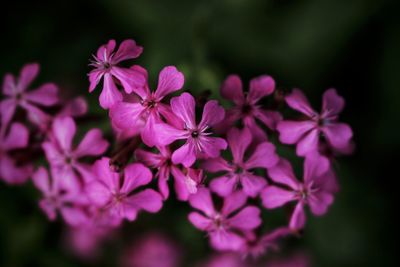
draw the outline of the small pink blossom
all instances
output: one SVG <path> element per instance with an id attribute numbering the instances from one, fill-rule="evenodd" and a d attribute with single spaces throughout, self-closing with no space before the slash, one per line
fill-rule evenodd
<path id="1" fill-rule="evenodd" d="M 201 211 L 203 213 L 195 212 L 191 212 L 189 215 L 189 220 L 194 226 L 200 230 L 208 232 L 210 239 L 210 243 L 212 247 L 218 250 L 230 250 L 239 251 L 245 244 L 245 239 L 242 233 L 245 231 L 253 230 L 261 224 L 260 211 L 256 206 L 245 206 L 247 198 L 242 192 L 238 191 L 233 193 L 225 198 L 221 211 L 216 210 L 212 201 L 210 191 L 205 188 L 200 188 L 197 193 L 189 197 L 189 202 L 192 207 Z"/>
<path id="2" fill-rule="evenodd" d="M 256 143 L 267 140 L 266 132 L 258 125 L 257 121 L 259 121 L 272 130 L 275 130 L 277 122 L 279 122 L 282 118 L 279 112 L 267 110 L 263 109 L 259 103 L 261 99 L 270 95 L 275 91 L 275 81 L 270 76 L 264 75 L 255 78 L 250 81 L 248 92 L 244 92 L 242 82 L 238 75 L 229 75 L 222 85 L 220 91 L 223 98 L 230 100 L 236 105 L 228 110 L 225 119 L 217 128 L 219 132 L 224 132 L 235 124 L 236 121 L 241 120 L 243 126 L 249 129 L 253 136 L 253 140 Z"/>
<path id="3" fill-rule="evenodd" d="M 20 123 L 12 123 L 7 134 L 2 125 L 0 132 L 0 179 L 4 180 L 7 184 L 21 184 L 27 181 L 32 173 L 33 169 L 30 164 L 19 166 L 14 158 L 9 154 L 14 150 L 25 148 L 28 146 L 29 134 L 28 130 L 25 126 Z"/>
<path id="4" fill-rule="evenodd" d="M 289 225 L 291 229 L 297 230 L 303 228 L 305 224 L 306 218 L 304 210 L 304 205 L 309 205 L 312 213 L 315 215 L 320 216 L 326 213 L 329 207 L 333 202 L 334 198 L 334 194 L 338 189 L 335 177 L 330 167 L 329 160 L 317 153 L 310 153 L 305 157 L 304 167 L 303 182 L 298 181 L 295 176 L 292 168 L 289 162 L 283 159 L 274 167 L 268 170 L 269 175 L 274 182 L 284 186 L 272 185 L 267 186 L 261 193 L 262 202 L 265 207 L 269 209 L 278 208 L 291 201 L 296 201 L 297 203 L 291 217 Z"/>
<path id="5" fill-rule="evenodd" d="M 158 179 L 158 187 L 160 192 L 164 199 L 168 199 L 169 193 L 168 181 L 171 174 L 174 179 L 174 186 L 177 197 L 180 200 L 186 201 L 190 195 L 196 193 L 199 185 L 203 179 L 203 170 L 196 170 L 189 168 L 183 170 L 171 161 L 171 151 L 169 147 L 158 147 L 159 153 L 158 154 L 140 149 L 135 150 L 136 159 L 144 163 L 148 166 L 157 170 L 156 176 Z"/>
<path id="6" fill-rule="evenodd" d="M 179 139 L 187 140 L 185 144 L 172 153 L 172 161 L 175 165 L 180 163 L 186 167 L 192 166 L 197 158 L 214 158 L 218 157 L 221 150 L 227 149 L 227 144 L 224 139 L 217 137 L 210 137 L 211 133 L 209 129 L 224 119 L 225 112 L 223 108 L 219 106 L 217 101 L 211 100 L 205 104 L 201 122 L 197 125 L 195 115 L 195 101 L 192 95 L 183 92 L 182 96 L 171 98 L 171 107 L 174 114 L 180 119 L 179 128 L 163 123 L 157 124 L 154 128 L 158 141 L 159 145 L 168 145 Z"/>
<path id="7" fill-rule="evenodd" d="M 31 84 L 37 76 L 39 72 L 39 65 L 35 63 L 25 65 L 22 69 L 19 78 L 17 79 L 11 74 L 5 74 L 2 91 L 5 98 L 0 103 L 0 109 L 2 125 L 7 126 L 14 116 L 17 107 L 20 107 L 25 110 L 29 120 L 41 129 L 45 129 L 51 118 L 51 116 L 42 111 L 38 106 L 49 107 L 59 103 L 58 93 L 58 89 L 56 85 L 52 83 L 47 83 L 34 90 L 27 91 Z"/>
<path id="8" fill-rule="evenodd" d="M 227 139 L 233 158 L 233 163 L 228 163 L 224 158 L 220 157 L 215 159 L 206 160 L 201 166 L 210 172 L 226 172 L 221 176 L 217 177 L 212 180 L 210 184 L 210 189 L 221 196 L 228 196 L 240 185 L 246 195 L 254 198 L 267 184 L 266 179 L 255 174 L 252 170 L 259 168 L 267 169 L 273 166 L 278 162 L 279 158 L 275 152 L 275 147 L 272 143 L 266 142 L 259 143 L 252 153 L 249 153 L 247 160 L 244 159 L 246 151 L 252 142 L 252 137 L 250 131 L 246 128 L 240 130 L 236 128 L 232 128 L 227 135 Z"/>
<path id="9" fill-rule="evenodd" d="M 86 224 L 89 219 L 85 211 L 88 201 L 87 197 L 81 192 L 71 191 L 67 191 L 61 188 L 58 181 L 55 176 L 56 174 L 52 171 L 52 177 L 50 178 L 47 171 L 44 167 L 39 167 L 32 177 L 33 182 L 36 188 L 42 192 L 43 196 L 39 203 L 39 206 L 51 221 L 55 220 L 58 212 L 59 212 L 65 221 L 72 226 L 80 226 Z"/>
<path id="10" fill-rule="evenodd" d="M 181 89 L 184 83 L 184 77 L 182 73 L 177 70 L 174 66 L 166 66 L 160 73 L 157 89 L 152 93 L 147 85 L 134 91 L 140 98 L 138 102 L 119 102 L 110 109 L 110 115 L 113 125 L 117 128 L 124 131 L 128 131 L 131 129 L 141 129 L 141 138 L 144 143 L 149 146 L 154 146 L 156 143 L 154 124 L 162 122 L 161 118 L 170 119 L 173 115 L 169 106 L 161 102 L 167 95 Z M 147 73 L 143 68 L 142 71 L 144 74 L 147 78 Z"/>
<path id="11" fill-rule="evenodd" d="M 114 78 L 120 82 L 126 93 L 131 93 L 136 88 L 144 86 L 145 82 L 145 79 L 141 72 L 134 68 L 128 68 L 120 67 L 119 64 L 123 61 L 138 58 L 144 49 L 140 46 L 138 46 L 134 40 L 124 40 L 120 45 L 117 51 L 114 53 L 116 45 L 115 40 L 111 40 L 106 44 L 101 46 L 98 50 L 96 55 L 93 55 L 94 59 L 90 65 L 95 68 L 88 74 L 90 83 L 89 92 L 92 92 L 103 77 L 104 77 L 103 84 L 103 88 L 99 99 L 101 107 L 105 109 L 108 109 L 118 102 L 122 101 L 122 94 L 118 89 L 114 80 Z"/>
<path id="12" fill-rule="evenodd" d="M 344 153 L 350 152 L 352 147 L 351 140 L 353 134 L 351 129 L 347 124 L 338 122 L 338 115 L 343 110 L 345 102 L 343 98 L 337 94 L 336 89 L 329 89 L 324 93 L 323 98 L 322 111 L 319 113 L 313 110 L 304 94 L 299 89 L 294 89 L 292 93 L 285 98 L 287 104 L 292 108 L 304 114 L 308 118 L 301 121 L 296 121 L 284 120 L 279 123 L 277 129 L 280 134 L 279 140 L 285 144 L 297 144 L 296 151 L 298 156 L 303 156 L 312 151 L 316 151 L 319 149 L 321 133 L 329 145 L 335 150 Z"/>
<path id="13" fill-rule="evenodd" d="M 159 193 L 151 189 L 136 190 L 150 183 L 152 179 L 152 172 L 146 167 L 139 163 L 134 163 L 127 166 L 124 170 L 124 175 L 120 178 L 120 174 L 111 170 L 109 164 L 110 159 L 105 157 L 95 162 L 93 169 L 94 179 L 86 185 L 86 191 L 89 197 L 94 204 L 108 211 L 112 216 L 117 217 L 131 221 L 135 220 L 139 211 L 142 210 L 153 213 L 158 212 L 162 206 L 162 199 Z"/>
<path id="14" fill-rule="evenodd" d="M 77 147 L 73 147 L 73 139 L 76 133 L 76 125 L 74 121 L 71 117 L 59 117 L 54 119 L 52 126 L 52 130 L 48 141 L 43 142 L 42 147 L 45 152 L 46 157 L 50 164 L 55 174 L 60 180 L 60 185 L 70 189 L 79 191 L 82 187 L 82 181 L 77 174 L 85 181 L 90 180 L 90 167 L 88 164 L 81 162 L 82 158 L 90 156 L 100 156 L 105 152 L 108 146 L 108 142 L 102 137 L 102 133 L 100 129 L 92 129 L 86 133 L 79 145 Z"/>

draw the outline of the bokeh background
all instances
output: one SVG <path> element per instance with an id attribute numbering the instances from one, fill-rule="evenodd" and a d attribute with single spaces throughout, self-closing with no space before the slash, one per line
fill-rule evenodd
<path id="1" fill-rule="evenodd" d="M 316 266 L 399 266 L 395 251 L 397 243 L 394 237 L 398 230 L 398 219 L 394 219 L 399 207 L 395 203 L 398 174 L 395 170 L 399 148 L 400 50 L 400 21 L 398 0 L 236 0 L 202 1 L 109 0 L 85 1 L 62 0 L 56 1 L 15 1 L 2 2 L 0 21 L 0 75 L 10 72 L 16 73 L 25 62 L 39 61 L 42 67 L 39 81 L 55 81 L 71 95 L 83 95 L 90 101 L 90 112 L 106 118 L 106 113 L 96 107 L 98 91 L 90 96 L 87 91 L 88 60 L 98 47 L 112 37 L 119 41 L 132 37 L 146 49 L 137 62 L 149 69 L 150 78 L 155 84 L 158 71 L 165 65 L 176 65 L 186 76 L 185 88 L 197 95 L 204 90 L 211 90 L 215 96 L 224 77 L 231 73 L 238 73 L 246 80 L 261 74 L 271 74 L 276 80 L 279 89 L 287 90 L 296 87 L 303 89 L 317 109 L 320 104 L 320 97 L 325 89 L 334 87 L 347 99 L 346 109 L 340 118 L 353 126 L 357 146 L 354 156 L 339 158 L 339 171 L 341 190 L 329 213 L 324 218 L 310 218 L 304 237 L 284 245 L 290 249 L 300 249 L 309 255 Z M 170 200 L 161 213 L 154 215 L 140 215 L 138 222 L 125 227 L 125 233 L 107 244 L 100 261 L 86 262 L 73 255 L 63 244 L 64 228 L 60 222 L 49 223 L 36 204 L 39 195 L 32 186 L 12 187 L 0 183 L 0 266 L 115 266 L 124 244 L 141 232 L 156 229 L 169 235 L 181 245 L 188 266 L 197 259 L 206 257 L 209 253 L 204 235 L 193 228 L 186 220 L 187 206 Z M 107 127 L 107 121 L 99 119 L 93 125 Z"/>

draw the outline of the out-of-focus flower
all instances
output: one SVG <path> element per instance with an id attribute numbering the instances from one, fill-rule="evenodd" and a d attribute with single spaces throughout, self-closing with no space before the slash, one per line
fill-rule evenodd
<path id="1" fill-rule="evenodd" d="M 38 189 L 42 192 L 43 196 L 39 203 L 40 207 L 47 216 L 52 221 L 56 219 L 57 212 L 59 212 L 65 221 L 72 226 L 80 226 L 86 224 L 89 219 L 85 210 L 88 203 L 86 195 L 81 192 L 72 191 L 68 191 L 59 186 L 59 180 L 54 176 L 56 175 L 53 171 L 50 178 L 47 171 L 44 167 L 39 167 L 37 171 L 33 175 L 32 179 L 35 186 Z"/>
<path id="2" fill-rule="evenodd" d="M 135 220 L 139 211 L 143 210 L 154 213 L 159 211 L 162 206 L 162 199 L 159 193 L 152 189 L 144 189 L 138 191 L 139 187 L 149 184 L 152 179 L 152 174 L 148 168 L 139 163 L 134 163 L 129 165 L 125 168 L 123 178 L 119 173 L 111 171 L 109 164 L 110 159 L 105 157 L 96 161 L 93 167 L 94 179 L 86 185 L 86 191 L 92 202 L 99 207 L 101 207 L 113 216 L 133 221 Z"/>
<path id="3" fill-rule="evenodd" d="M 41 129 L 46 129 L 51 117 L 36 106 L 42 106 L 47 107 L 55 105 L 59 102 L 58 93 L 58 89 L 56 85 L 52 83 L 47 83 L 34 90 L 28 91 L 29 86 L 37 76 L 39 72 L 39 65 L 35 63 L 25 65 L 22 69 L 19 78 L 16 80 L 12 74 L 6 74 L 4 78 L 3 87 L 2 91 L 5 99 L 0 102 L 0 107 L 1 119 L 3 127 L 6 127 L 12 119 L 18 106 L 25 110 L 29 120 Z"/>
<path id="4" fill-rule="evenodd" d="M 216 210 L 212 201 L 210 191 L 205 188 L 200 188 L 197 193 L 189 197 L 189 202 L 192 207 L 201 211 L 203 213 L 195 212 L 191 212 L 189 215 L 190 222 L 198 229 L 209 233 L 210 243 L 213 248 L 219 250 L 232 250 L 237 251 L 243 248 L 245 244 L 245 240 L 242 234 L 245 231 L 253 230 L 261 224 L 260 211 L 256 206 L 245 206 L 247 198 L 242 192 L 238 191 L 233 193 L 225 198 L 223 205 L 220 211 Z"/>
<path id="5" fill-rule="evenodd" d="M 157 89 L 152 93 L 147 85 L 134 91 L 140 98 L 138 102 L 120 102 L 114 105 L 110 110 L 110 115 L 113 125 L 124 131 L 129 131 L 130 129 L 141 128 L 141 138 L 144 143 L 149 146 L 154 146 L 156 143 L 156 132 L 154 129 L 154 124 L 162 122 L 161 116 L 168 120 L 173 116 L 169 106 L 161 102 L 165 96 L 181 89 L 184 83 L 184 77 L 182 73 L 177 70 L 174 66 L 166 66 L 160 73 Z M 147 79 L 147 73 L 143 68 L 142 71 Z"/>
<path id="6" fill-rule="evenodd" d="M 325 214 L 332 203 L 334 199 L 334 193 L 338 190 L 335 177 L 330 167 L 329 160 L 316 152 L 308 154 L 305 159 L 304 166 L 303 182 L 298 181 L 295 176 L 292 167 L 288 161 L 281 159 L 277 165 L 267 171 L 274 182 L 286 186 L 271 185 L 267 186 L 261 193 L 262 203 L 266 208 L 271 209 L 279 207 L 291 201 L 296 201 L 297 203 L 291 217 L 289 225 L 291 229 L 303 229 L 306 219 L 304 208 L 305 205 L 309 205 L 312 213 L 318 216 Z"/>
<path id="7" fill-rule="evenodd" d="M 74 121 L 71 117 L 59 117 L 54 119 L 52 126 L 52 130 L 49 136 L 49 141 L 44 142 L 42 146 L 48 160 L 55 174 L 60 181 L 60 185 L 73 190 L 79 191 L 82 187 L 82 183 L 90 180 L 90 165 L 80 162 L 81 158 L 89 156 L 99 156 L 105 152 L 108 146 L 108 142 L 102 137 L 102 133 L 100 129 L 92 129 L 86 133 L 79 145 L 75 148 L 73 148 L 73 139 L 76 133 L 76 125 Z M 77 174 L 79 174 L 82 179 L 81 180 Z"/>
<path id="8" fill-rule="evenodd" d="M 219 172 L 223 171 L 226 173 L 221 176 L 213 179 L 210 184 L 210 189 L 221 196 L 229 196 L 237 187 L 240 184 L 245 194 L 254 198 L 267 184 L 266 179 L 257 175 L 252 172 L 253 169 L 260 168 L 266 169 L 272 167 L 278 162 L 279 158 L 275 152 L 275 147 L 272 143 L 264 142 L 258 144 L 253 153 L 249 155 L 248 159 L 244 160 L 245 154 L 252 141 L 252 137 L 250 131 L 246 128 L 240 130 L 236 128 L 232 128 L 227 135 L 227 139 L 233 158 L 233 162 L 229 163 L 222 157 L 215 159 L 206 160 L 202 165 L 202 167 L 211 172 Z"/>
<path id="9" fill-rule="evenodd" d="M 135 242 L 128 250 L 123 256 L 122 263 L 122 267 L 176 267 L 180 266 L 181 256 L 180 250 L 178 246 L 172 241 L 163 235 L 158 233 L 151 233 L 144 236 Z"/>
<path id="10" fill-rule="evenodd" d="M 177 197 L 180 200 L 186 201 L 188 199 L 189 195 L 197 192 L 197 188 L 203 179 L 203 170 L 196 170 L 189 168 L 181 170 L 180 167 L 173 163 L 171 159 L 171 151 L 169 147 L 165 146 L 165 147 L 157 147 L 160 153 L 156 154 L 142 149 L 137 149 L 135 152 L 136 158 L 150 167 L 157 169 L 156 177 L 158 178 L 158 188 L 164 199 L 167 199 L 169 195 L 168 179 L 172 175 L 174 179 L 174 186 Z"/>
<path id="11" fill-rule="evenodd" d="M 259 121 L 272 130 L 275 130 L 277 122 L 279 122 L 282 118 L 279 112 L 267 110 L 264 110 L 259 103 L 261 99 L 272 94 L 275 90 L 275 81 L 270 76 L 264 75 L 255 78 L 250 81 L 248 92 L 244 92 L 242 82 L 238 75 L 229 75 L 222 85 L 220 91 L 223 98 L 233 101 L 235 106 L 228 110 L 225 119 L 217 128 L 219 132 L 225 132 L 234 125 L 236 121 L 241 120 L 243 126 L 248 128 L 253 136 L 253 141 L 256 143 L 267 140 L 266 132 L 258 125 L 257 121 Z"/>
<path id="12" fill-rule="evenodd" d="M 116 45 L 115 40 L 110 40 L 107 44 L 103 45 L 98 49 L 97 54 L 93 56 L 95 58 L 90 65 L 96 68 L 88 74 L 90 83 L 89 92 L 92 92 L 103 77 L 104 77 L 103 84 L 103 88 L 99 99 L 101 107 L 105 109 L 108 109 L 118 102 L 122 101 L 122 93 L 119 91 L 113 78 L 117 79 L 122 85 L 126 93 L 131 93 L 136 88 L 145 86 L 145 78 L 142 73 L 135 68 L 126 68 L 118 66 L 122 61 L 133 59 L 139 57 L 143 50 L 142 46 L 138 46 L 134 40 L 124 40 L 120 45 L 117 51 L 114 53 Z"/>
<path id="13" fill-rule="evenodd" d="M 28 147 L 29 135 L 28 129 L 20 123 L 12 123 L 8 132 L 8 134 L 3 128 L 3 124 L 0 130 L 0 179 L 4 180 L 7 184 L 21 184 L 27 181 L 31 174 L 32 174 L 33 168 L 31 164 L 27 164 L 20 167 L 15 160 L 9 153 L 15 150 L 24 148 Z"/>
<path id="14" fill-rule="evenodd" d="M 198 265 L 195 266 L 199 267 L 248 267 L 253 266 L 248 263 L 245 260 L 240 254 L 236 253 L 220 253 L 222 254 L 218 254 L 214 255 L 209 259 L 202 263 Z"/>
<path id="15" fill-rule="evenodd" d="M 297 144 L 296 149 L 297 155 L 304 156 L 309 152 L 318 150 L 320 143 L 320 137 L 322 133 L 329 145 L 336 151 L 346 154 L 352 151 L 352 146 L 351 139 L 353 135 L 352 131 L 348 124 L 338 122 L 339 113 L 343 110 L 345 103 L 344 99 L 338 95 L 335 89 L 330 89 L 325 92 L 323 96 L 322 111 L 319 113 L 313 110 L 304 94 L 299 89 L 294 89 L 292 93 L 285 98 L 287 104 L 292 108 L 307 116 L 307 120 L 297 121 L 293 121 L 285 120 L 280 122 L 277 127 L 280 134 L 279 138 L 282 143 L 287 144 Z"/>
<path id="16" fill-rule="evenodd" d="M 187 142 L 172 154 L 172 162 L 176 164 L 180 163 L 186 167 L 192 166 L 197 158 L 215 158 L 219 156 L 221 150 L 227 149 L 227 144 L 224 139 L 217 137 L 210 137 L 211 133 L 207 130 L 223 120 L 225 113 L 224 109 L 214 100 L 210 100 L 205 104 L 201 121 L 197 126 L 195 115 L 195 101 L 192 95 L 188 93 L 183 93 L 181 96 L 172 98 L 171 101 L 171 107 L 174 114 L 181 120 L 180 125 L 180 129 L 164 123 L 156 124 L 154 130 L 158 140 L 156 141 L 161 145 L 168 145 L 176 140 L 183 139 Z"/>

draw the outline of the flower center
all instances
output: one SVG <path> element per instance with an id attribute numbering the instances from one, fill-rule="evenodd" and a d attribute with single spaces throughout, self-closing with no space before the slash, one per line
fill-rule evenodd
<path id="1" fill-rule="evenodd" d="M 199 137 L 199 133 L 200 134 L 198 130 L 195 130 L 191 132 L 191 134 L 192 138 L 196 138 Z"/>
<path id="2" fill-rule="evenodd" d="M 247 114 L 251 113 L 252 109 L 252 106 L 248 104 L 244 104 L 242 107 L 242 112 L 243 114 Z"/>

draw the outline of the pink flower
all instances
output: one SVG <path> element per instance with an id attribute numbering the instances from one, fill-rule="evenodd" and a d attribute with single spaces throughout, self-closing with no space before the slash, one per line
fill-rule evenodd
<path id="1" fill-rule="evenodd" d="M 8 134 L 7 134 L 2 125 L 0 132 L 0 179 L 4 180 L 7 184 L 21 184 L 28 180 L 28 179 L 32 173 L 33 169 L 30 164 L 21 166 L 18 165 L 15 160 L 10 154 L 11 151 L 27 147 L 28 145 L 29 133 L 27 128 L 23 125 L 19 123 L 13 123 L 10 127 Z"/>
<path id="2" fill-rule="evenodd" d="M 152 189 L 144 189 L 136 192 L 139 187 L 149 184 L 152 179 L 152 172 L 146 167 L 139 163 L 134 163 L 127 166 L 124 170 L 124 174 L 121 180 L 119 173 L 111 171 L 109 164 L 109 158 L 103 158 L 95 163 L 93 168 L 95 179 L 88 183 L 86 189 L 87 194 L 94 204 L 105 209 L 114 216 L 134 221 L 139 211 L 142 210 L 153 213 L 158 212 L 162 206 L 162 199 L 160 195 Z"/>
<path id="3" fill-rule="evenodd" d="M 288 105 L 292 108 L 304 114 L 308 119 L 300 121 L 283 121 L 279 123 L 277 128 L 280 134 L 280 141 L 285 144 L 297 144 L 296 151 L 298 156 L 305 156 L 308 152 L 318 150 L 320 143 L 320 137 L 322 133 L 326 140 L 332 148 L 340 152 L 345 153 L 351 150 L 351 139 L 353 134 L 351 129 L 347 124 L 337 122 L 339 113 L 343 110 L 345 102 L 343 98 L 338 95 L 335 89 L 329 89 L 324 93 L 323 98 L 322 110 L 320 114 L 313 110 L 304 94 L 299 89 L 294 89 L 292 93 L 285 98 Z"/>
<path id="4" fill-rule="evenodd" d="M 143 237 L 137 241 L 132 245 L 124 256 L 122 260 L 122 266 L 127 267 L 175 267 L 180 266 L 181 255 L 179 247 L 165 236 L 161 234 L 156 233 L 152 233 Z"/>
<path id="5" fill-rule="evenodd" d="M 315 215 L 320 216 L 326 213 L 329 207 L 333 203 L 334 197 L 334 193 L 338 190 L 335 177 L 332 170 L 328 159 L 316 153 L 311 153 L 306 156 L 304 164 L 304 169 L 303 182 L 298 181 L 295 176 L 292 167 L 288 161 L 281 159 L 276 166 L 268 170 L 269 174 L 273 181 L 284 186 L 272 185 L 268 186 L 262 191 L 261 196 L 263 205 L 269 209 L 280 207 L 291 201 L 296 201 L 297 203 L 291 217 L 289 225 L 292 230 L 303 229 L 306 219 L 304 209 L 304 205 L 309 205 L 312 213 Z"/>
<path id="6" fill-rule="evenodd" d="M 214 207 L 210 192 L 207 188 L 200 188 L 197 193 L 189 197 L 189 202 L 192 207 L 201 211 L 203 213 L 195 212 L 191 212 L 189 215 L 189 221 L 198 229 L 209 233 L 210 241 L 211 246 L 218 250 L 240 250 L 245 244 L 245 240 L 242 234 L 245 231 L 253 230 L 261 224 L 260 211 L 256 206 L 249 206 L 243 207 L 246 203 L 246 196 L 239 191 L 233 193 L 224 199 L 224 202 L 221 210 L 217 211 Z"/>
<path id="7" fill-rule="evenodd" d="M 138 46 L 134 40 L 126 40 L 121 43 L 117 51 L 114 54 L 114 51 L 116 44 L 115 40 L 110 40 L 107 44 L 103 45 L 98 49 L 97 54 L 90 65 L 96 68 L 88 74 L 90 83 L 89 92 L 92 92 L 103 77 L 104 77 L 103 84 L 103 88 L 99 98 L 101 107 L 107 109 L 116 103 L 122 101 L 122 95 L 119 91 L 113 79 L 114 78 L 120 82 L 127 93 L 131 93 L 136 88 L 144 86 L 145 80 L 141 72 L 134 68 L 124 68 L 117 65 L 123 61 L 133 59 L 139 57 L 143 50 L 142 46 Z"/>
<path id="8" fill-rule="evenodd" d="M 179 128 L 166 124 L 157 124 L 154 128 L 154 130 L 157 135 L 158 143 L 161 145 L 167 145 L 179 139 L 185 139 L 186 143 L 178 149 L 172 154 L 172 161 L 175 165 L 180 163 L 187 167 L 192 166 L 197 158 L 201 157 L 206 158 L 215 158 L 219 156 L 221 150 L 227 149 L 227 144 L 224 139 L 216 137 L 209 137 L 212 133 L 208 132 L 210 128 L 223 120 L 225 113 L 224 109 L 214 100 L 210 100 L 205 104 L 201 121 L 197 126 L 195 115 L 195 101 L 192 95 L 188 93 L 183 93 L 181 96 L 172 98 L 171 101 L 171 107 L 174 114 L 181 120 Z"/>
<path id="9" fill-rule="evenodd" d="M 90 166 L 80 161 L 82 157 L 93 156 L 100 156 L 105 152 L 108 146 L 108 142 L 102 137 L 101 129 L 92 129 L 86 133 L 79 145 L 75 149 L 72 145 L 74 137 L 76 133 L 76 125 L 74 121 L 71 117 L 59 117 L 54 120 L 51 133 L 49 136 L 49 141 L 45 141 L 42 145 L 43 150 L 45 151 L 46 157 L 52 168 L 55 174 L 60 180 L 60 185 L 70 189 L 79 191 L 82 187 L 82 181 L 77 174 L 85 181 L 90 180 Z"/>
<path id="10" fill-rule="evenodd" d="M 237 122 L 236 121 L 241 120 L 243 126 L 249 128 L 256 143 L 267 140 L 266 132 L 258 125 L 257 121 L 261 122 L 272 130 L 275 130 L 277 122 L 281 120 L 282 118 L 279 112 L 264 110 L 259 103 L 261 99 L 272 94 L 275 89 L 275 81 L 270 76 L 264 75 L 255 78 L 250 81 L 248 92 L 244 92 L 242 82 L 238 75 L 229 75 L 222 85 L 220 91 L 223 98 L 233 101 L 236 106 L 228 110 L 225 120 L 218 127 L 219 131 L 224 132 Z"/>
<path id="11" fill-rule="evenodd" d="M 67 223 L 74 226 L 78 226 L 86 224 L 89 218 L 87 216 L 85 210 L 88 203 L 86 196 L 81 192 L 71 191 L 67 191 L 61 188 L 57 179 L 55 179 L 55 175 L 52 171 L 52 179 L 50 180 L 47 170 L 43 167 L 39 167 L 32 177 L 33 182 L 36 188 L 42 192 L 43 196 L 39 203 L 39 206 L 51 221 L 55 220 L 57 212 L 58 211 Z"/>
<path id="12" fill-rule="evenodd" d="M 172 163 L 171 158 L 171 151 L 169 147 L 158 147 L 159 153 L 157 154 L 140 149 L 135 150 L 136 159 L 144 163 L 148 166 L 157 170 L 156 176 L 158 179 L 158 187 L 160 192 L 164 199 L 167 199 L 169 195 L 168 181 L 171 174 L 174 179 L 174 183 L 175 191 L 179 200 L 186 201 L 190 195 L 197 192 L 197 188 L 203 179 L 203 174 L 202 170 L 196 170 L 189 168 L 182 171 L 177 165 Z"/>
<path id="13" fill-rule="evenodd" d="M 157 89 L 153 92 L 150 91 L 147 85 L 134 91 L 140 98 L 137 103 L 121 102 L 113 106 L 110 110 L 110 115 L 113 125 L 122 130 L 128 130 L 138 128 L 142 128 L 141 133 L 141 137 L 144 143 L 149 146 L 154 146 L 156 138 L 155 137 L 154 124 L 162 122 L 161 117 L 162 116 L 168 120 L 173 115 L 168 105 L 161 103 L 164 97 L 182 88 L 184 83 L 184 75 L 172 66 L 164 67 L 160 74 Z M 143 68 L 142 72 L 146 72 Z M 147 78 L 147 73 L 145 75 Z"/>
<path id="14" fill-rule="evenodd" d="M 13 117 L 18 106 L 25 110 L 30 121 L 42 129 L 46 127 L 50 120 L 50 116 L 41 110 L 37 105 L 47 107 L 55 105 L 59 102 L 58 95 L 58 89 L 56 85 L 52 83 L 47 83 L 32 91 L 27 91 L 29 87 L 38 74 L 39 70 L 39 65 L 35 63 L 25 65 L 22 69 L 18 80 L 11 74 L 6 74 L 4 78 L 3 89 L 3 94 L 5 95 L 5 99 L 0 102 L 0 109 L 2 124 L 3 125 L 7 126 Z"/>
<path id="15" fill-rule="evenodd" d="M 228 163 L 223 157 L 208 160 L 203 163 L 202 167 L 211 172 L 218 172 L 225 171 L 223 175 L 213 179 L 210 184 L 210 189 L 221 196 L 229 196 L 238 186 L 240 184 L 245 194 L 254 198 L 267 184 L 266 179 L 253 173 L 252 169 L 261 168 L 267 169 L 275 165 L 279 159 L 275 152 L 275 146 L 268 142 L 263 142 L 257 145 L 253 153 L 249 155 L 248 159 L 244 160 L 245 153 L 252 141 L 252 137 L 250 131 L 246 128 L 240 130 L 236 128 L 233 128 L 228 132 L 227 137 L 228 142 L 233 158 L 233 163 Z"/>

